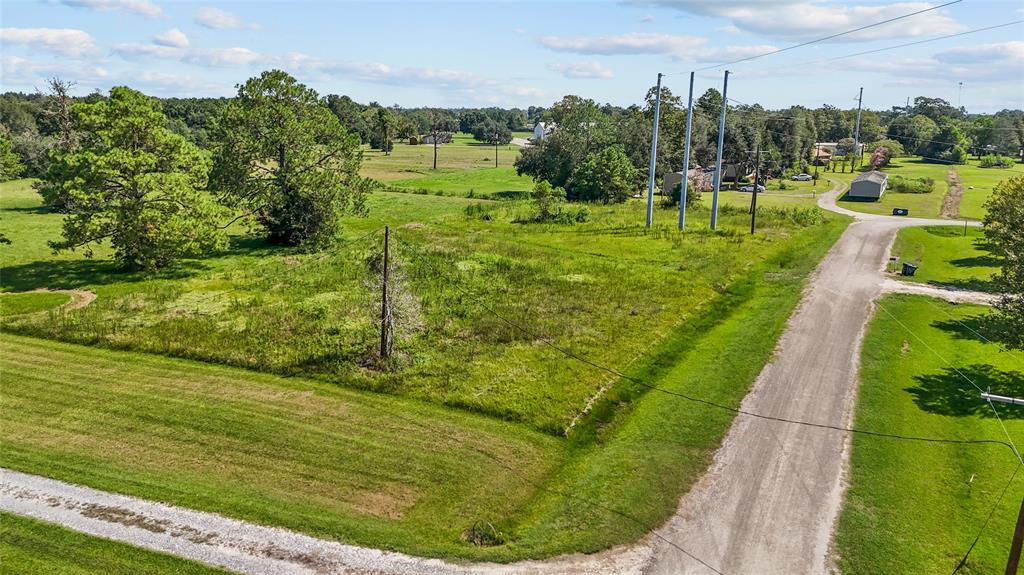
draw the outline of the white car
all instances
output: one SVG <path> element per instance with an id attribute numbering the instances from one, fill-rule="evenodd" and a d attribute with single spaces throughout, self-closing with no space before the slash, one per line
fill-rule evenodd
<path id="1" fill-rule="evenodd" d="M 739 188 L 740 192 L 754 192 L 754 185 L 746 185 Z M 762 185 L 757 185 L 757 190 L 759 193 L 765 191 L 765 187 Z"/>
<path id="2" fill-rule="evenodd" d="M 813 179 L 813 178 L 810 174 L 802 173 L 800 174 L 794 175 L 791 179 L 795 181 L 809 181 Z"/>

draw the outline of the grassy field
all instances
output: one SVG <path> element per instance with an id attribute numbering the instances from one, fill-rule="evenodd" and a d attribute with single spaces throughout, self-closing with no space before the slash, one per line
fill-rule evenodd
<path id="1" fill-rule="evenodd" d="M 745 235 L 746 210 L 722 211 L 723 233 L 707 234 L 707 210 L 691 213 L 693 234 L 674 233 L 675 210 L 658 210 L 659 222 L 673 223 L 649 232 L 642 227 L 643 203 L 593 207 L 592 222 L 577 226 L 513 224 L 529 214 L 528 205 L 402 194 L 377 194 L 371 203 L 374 223 L 356 218 L 348 231 L 350 239 L 385 221 L 394 226 L 399 357 L 386 371 L 372 367 L 377 347 L 378 277 L 371 262 L 379 261 L 380 234 L 349 242 L 325 254 L 311 255 L 275 249 L 241 236 L 225 256 L 194 262 L 154 278 L 114 272 L 104 260 L 25 260 L 21 246 L 45 241 L 38 230 L 52 230 L 56 215 L 32 212 L 26 221 L 11 219 L 13 245 L 0 248 L 5 273 L 0 285 L 10 292 L 46 287 L 86 288 L 99 294 L 91 306 L 69 313 L 22 316 L 5 321 L 6 331 L 108 347 L 144 351 L 227 364 L 280 374 L 312 376 L 366 389 L 416 397 L 524 423 L 560 435 L 606 380 L 582 366 L 550 367 L 551 350 L 537 343 L 538 335 L 605 364 L 623 366 L 644 354 L 650 334 L 663 334 L 697 317 L 735 282 L 743 280 L 759 262 L 827 232 L 827 219 L 816 211 L 763 211 L 758 236 Z M 463 213 L 470 203 L 495 211 L 489 222 Z M 514 330 L 493 312 L 534 329 L 535 337 Z M 3 195 L 13 203 L 30 201 L 17 191 Z"/>
<path id="2" fill-rule="evenodd" d="M 0 434 L 0 465 L 114 491 L 381 548 L 395 548 L 423 554 L 458 554 L 461 533 L 479 520 L 492 521 L 509 516 L 527 502 L 537 484 L 562 460 L 556 438 L 484 417 L 382 394 L 358 393 L 339 386 L 293 378 L 283 378 L 207 364 L 3 335 L 0 342 L 4 389 L 0 409 L 6 422 Z"/>
<path id="3" fill-rule="evenodd" d="M 34 292 L 32 293 L 23 293 L 5 294 L 0 297 L 0 317 L 12 316 L 42 311 L 59 307 L 70 300 L 70 296 L 60 293 Z"/>
<path id="4" fill-rule="evenodd" d="M 900 258 L 900 262 L 909 262 L 919 266 L 914 276 L 908 277 L 899 275 L 895 277 L 902 280 L 923 282 L 975 290 L 988 291 L 994 289 L 990 278 L 999 270 L 1000 261 L 987 246 L 983 231 L 978 228 L 966 228 L 959 226 L 925 226 L 900 229 L 893 247 L 893 256 Z"/>
<path id="5" fill-rule="evenodd" d="M 343 243 L 327 253 L 312 255 L 274 248 L 238 232 L 230 251 L 150 278 L 116 271 L 104 260 L 50 254 L 44 242 L 57 234 L 60 216 L 43 212 L 25 181 L 0 186 L 0 215 L 13 245 L 0 247 L 3 291 L 67 287 L 94 290 L 99 298 L 82 310 L 7 318 L 3 323 L 4 419 L 0 465 L 358 543 L 435 556 L 506 560 L 601 548 L 635 539 L 673 513 L 679 496 L 704 470 L 730 422 L 727 416 L 619 381 L 543 346 L 543 340 L 670 389 L 738 405 L 772 350 L 808 274 L 845 226 L 845 220 L 813 209 L 763 208 L 757 236 L 746 234 L 747 211 L 723 206 L 720 232 L 709 232 L 707 207 L 691 210 L 689 233 L 675 232 L 676 210 L 657 209 L 654 229 L 643 228 L 644 202 L 592 207 L 589 223 L 569 225 L 515 223 L 531 215 L 528 204 L 405 193 L 378 193 L 370 197 L 370 217 L 345 220 Z M 380 235 L 368 235 L 384 223 L 391 224 L 399 356 L 384 370 L 375 365 L 377 290 L 372 262 L 379 261 Z M 504 544 L 476 547 L 460 537 L 480 520 L 496 525 Z M 709 374 L 708 362 L 724 354 L 749 358 Z M 498 315 L 530 329 L 512 329 Z"/>
<path id="6" fill-rule="evenodd" d="M 839 566 L 845 575 L 877 574 L 881 564 L 887 574 L 951 573 L 972 543 L 1018 464 L 1010 451 L 1002 446 L 925 444 L 854 435 L 849 484 L 836 539 Z M 881 300 L 863 347 L 860 388 L 855 417 L 855 427 L 889 433 L 946 438 L 1006 440 L 998 420 L 967 379 L 996 394 L 1024 396 L 1024 359 L 1020 352 L 1004 352 L 997 345 L 982 341 L 969 328 L 985 310 L 977 306 L 953 305 L 920 296 L 889 296 Z M 1018 477 L 996 509 L 962 573 L 987 574 L 1002 572 L 1024 488 L 1024 477 Z M 1019 446 L 1024 438 L 1024 410 L 996 404 L 1010 435 Z"/>
<path id="7" fill-rule="evenodd" d="M 917 158 L 910 157 L 895 159 L 884 171 L 892 176 L 898 175 L 910 178 L 931 177 L 935 182 L 934 192 L 923 194 L 899 193 L 887 190 L 880 201 L 876 202 L 853 201 L 840 198 L 840 205 L 852 210 L 877 214 L 891 214 L 893 207 L 909 208 L 911 216 L 929 218 L 940 218 L 944 198 L 948 189 L 947 175 L 950 170 L 955 170 L 960 174 L 964 191 L 961 203 L 960 214 L 965 219 L 980 219 L 984 217 L 983 205 L 997 183 L 1013 174 L 1004 170 L 989 168 L 979 168 L 976 160 L 969 160 L 967 164 L 954 166 L 925 162 Z M 856 175 L 828 172 L 829 177 L 849 182 Z"/>
<path id="8" fill-rule="evenodd" d="M 43 522 L 6 513 L 0 513 L 0 569 L 6 575 L 36 575 L 42 573 L 50 575 L 137 575 L 142 573 L 150 575 L 226 575 L 227 572 L 198 563 L 104 539 L 93 537 Z"/>

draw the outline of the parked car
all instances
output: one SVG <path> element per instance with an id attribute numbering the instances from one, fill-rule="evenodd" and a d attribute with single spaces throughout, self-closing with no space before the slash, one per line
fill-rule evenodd
<path id="1" fill-rule="evenodd" d="M 791 179 L 795 181 L 809 181 L 813 179 L 813 178 L 810 174 L 802 173 L 800 174 L 794 175 Z"/>
<path id="2" fill-rule="evenodd" d="M 740 192 L 754 192 L 754 185 L 746 185 L 739 188 Z M 762 185 L 757 185 L 757 190 L 759 193 L 765 191 L 765 187 Z"/>

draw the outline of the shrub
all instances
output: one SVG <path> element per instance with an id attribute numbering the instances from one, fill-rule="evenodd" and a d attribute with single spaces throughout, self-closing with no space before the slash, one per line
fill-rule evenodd
<path id="1" fill-rule="evenodd" d="M 489 221 L 493 220 L 493 207 L 482 203 L 474 203 L 466 206 L 464 210 L 465 215 L 470 219 L 477 219 L 485 221 Z"/>
<path id="2" fill-rule="evenodd" d="M 701 199 L 701 192 L 706 191 L 703 180 L 706 178 L 701 177 L 695 178 L 691 177 L 688 182 L 686 204 L 688 208 L 692 207 L 699 203 Z M 672 190 L 669 196 L 665 196 L 663 202 L 667 206 L 678 206 L 680 201 L 681 191 L 681 184 L 677 184 Z"/>
<path id="3" fill-rule="evenodd" d="M 889 179 L 888 190 L 899 193 L 906 193 L 917 194 L 930 193 L 934 191 L 934 179 L 925 177 L 919 178 L 907 178 L 900 176 L 894 176 Z"/>
<path id="4" fill-rule="evenodd" d="M 979 165 L 979 167 L 986 168 L 1008 168 L 1013 164 L 1013 160 L 1010 158 L 993 154 L 989 154 L 981 158 Z"/>
<path id="5" fill-rule="evenodd" d="M 539 180 L 535 185 L 532 194 L 533 201 L 537 211 L 535 218 L 536 221 L 550 221 L 558 212 L 558 206 L 565 200 L 566 192 L 561 188 L 552 186 L 550 183 L 544 180 Z"/>

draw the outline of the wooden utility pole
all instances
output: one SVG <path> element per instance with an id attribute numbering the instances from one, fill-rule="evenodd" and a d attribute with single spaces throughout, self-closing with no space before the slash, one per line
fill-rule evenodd
<path id="1" fill-rule="evenodd" d="M 498 149 L 499 141 L 497 131 L 494 135 L 495 149 L 495 168 L 499 168 L 498 161 Z"/>
<path id="2" fill-rule="evenodd" d="M 1024 500 L 1022 500 L 1020 509 L 1013 538 L 1005 572 L 1005 575 L 1015 575 L 1017 574 L 1022 548 L 1022 543 L 1024 543 Z"/>
<path id="3" fill-rule="evenodd" d="M 385 225 L 382 279 L 381 329 L 380 350 L 380 355 L 382 359 L 387 359 L 391 353 L 391 327 L 392 319 L 390 306 L 388 289 L 389 257 L 389 227 Z"/>
<path id="4" fill-rule="evenodd" d="M 755 233 L 756 216 L 758 189 L 760 177 L 760 144 L 758 143 L 755 154 L 755 178 L 753 187 L 751 209 L 751 235 Z"/>

